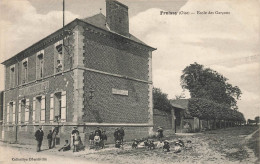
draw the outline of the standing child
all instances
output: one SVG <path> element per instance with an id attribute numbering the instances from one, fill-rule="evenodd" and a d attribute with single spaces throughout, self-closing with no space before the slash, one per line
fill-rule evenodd
<path id="1" fill-rule="evenodd" d="M 98 132 L 96 132 L 94 139 L 95 146 L 95 150 L 97 150 L 99 147 L 100 141 L 100 137 Z"/>
<path id="2" fill-rule="evenodd" d="M 158 131 L 158 137 L 159 141 L 162 141 L 163 135 L 163 131 L 162 127 L 158 127 L 157 133 Z"/>
<path id="3" fill-rule="evenodd" d="M 94 138 L 95 136 L 93 132 L 91 132 L 89 136 L 89 141 L 90 149 L 94 147 Z"/>
<path id="4" fill-rule="evenodd" d="M 49 149 L 53 148 L 51 147 L 52 143 L 52 130 L 50 130 L 48 136 L 47 134 L 48 145 Z"/>
<path id="5" fill-rule="evenodd" d="M 118 139 L 119 131 L 119 130 L 120 129 L 116 128 L 114 134 L 114 138 L 115 144 Z"/>
<path id="6" fill-rule="evenodd" d="M 106 136 L 105 131 L 102 131 L 101 138 L 101 145 L 100 143 L 102 150 L 104 148 L 107 140 L 107 134 Z"/>

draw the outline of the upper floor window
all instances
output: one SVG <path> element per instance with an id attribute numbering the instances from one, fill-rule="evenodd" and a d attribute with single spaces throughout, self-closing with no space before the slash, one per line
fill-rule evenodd
<path id="1" fill-rule="evenodd" d="M 15 66 L 14 65 L 10 67 L 10 80 L 9 85 L 10 83 L 10 88 L 14 87 L 15 85 Z"/>
<path id="2" fill-rule="evenodd" d="M 36 78 L 38 79 L 43 78 L 43 74 L 44 66 L 43 68 L 44 64 L 44 52 L 43 50 L 37 53 L 36 64 Z"/>
<path id="3" fill-rule="evenodd" d="M 55 44 L 55 51 L 54 49 L 55 55 L 54 53 L 55 59 L 55 73 L 62 72 L 64 69 L 64 58 L 63 41 L 61 41 L 63 40 L 59 41 L 56 43 Z"/>
<path id="4" fill-rule="evenodd" d="M 22 83 L 26 83 L 28 80 L 28 61 L 26 58 L 24 61 L 23 59 L 22 66 Z"/>

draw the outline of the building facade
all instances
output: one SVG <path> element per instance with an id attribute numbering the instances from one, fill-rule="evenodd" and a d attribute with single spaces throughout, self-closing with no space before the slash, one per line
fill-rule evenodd
<path id="1" fill-rule="evenodd" d="M 2 137 L 3 141 L 31 144 L 34 139 L 34 134 L 40 124 L 42 126 L 46 137 L 49 130 L 58 127 L 59 131 L 57 138 L 57 144 L 63 144 L 64 140 L 70 138 L 71 131 L 73 126 L 77 126 L 83 140 L 98 126 L 106 130 L 110 141 L 113 140 L 113 132 L 115 127 L 124 126 L 126 133 L 126 139 L 131 139 L 138 136 L 143 137 L 152 132 L 153 122 L 152 81 L 152 53 L 155 49 L 147 45 L 129 33 L 129 28 L 128 7 L 121 3 L 114 0 L 106 0 L 106 17 L 101 13 L 85 19 L 76 19 L 68 24 L 63 28 L 46 37 L 28 48 L 2 63 L 5 67 L 5 87 L 3 105 L 3 124 Z"/>

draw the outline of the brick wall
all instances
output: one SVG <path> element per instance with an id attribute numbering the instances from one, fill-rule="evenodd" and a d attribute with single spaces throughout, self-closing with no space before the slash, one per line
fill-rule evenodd
<path id="1" fill-rule="evenodd" d="M 171 113 L 166 113 L 168 112 L 161 111 L 157 109 L 155 109 L 153 110 L 154 114 L 153 112 L 153 119 L 154 127 L 155 131 L 158 126 L 163 127 L 163 129 L 172 129 L 172 118 Z"/>
<path id="2" fill-rule="evenodd" d="M 144 83 L 111 76 L 92 72 L 85 71 L 84 76 L 84 92 L 84 107 L 85 116 L 84 120 L 88 122 L 121 123 L 148 123 L 148 85 Z M 112 94 L 112 88 L 123 90 L 128 90 L 128 96 Z M 90 88 L 94 89 L 94 97 L 91 99 L 89 99 L 89 92 Z"/>
<path id="3" fill-rule="evenodd" d="M 84 36 L 85 34 L 85 51 L 84 56 L 85 58 L 84 63 L 85 67 L 102 71 L 110 73 L 122 75 L 139 79 L 144 80 L 148 80 L 148 59 L 149 55 L 147 51 L 136 48 L 130 44 L 127 40 L 121 37 L 110 38 L 109 36 L 105 37 L 101 37 L 91 32 L 85 31 Z"/>

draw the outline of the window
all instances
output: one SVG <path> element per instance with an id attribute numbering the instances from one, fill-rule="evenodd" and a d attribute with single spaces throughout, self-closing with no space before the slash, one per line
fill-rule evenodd
<path id="1" fill-rule="evenodd" d="M 20 100 L 19 108 L 18 121 L 20 123 L 24 123 L 25 119 L 25 113 L 26 103 L 26 99 L 21 99 L 23 100 Z"/>
<path id="2" fill-rule="evenodd" d="M 6 118 L 7 121 L 5 122 L 10 123 L 15 123 L 15 113 L 16 115 L 15 110 L 15 102 L 10 102 L 9 104 L 8 102 L 6 115 L 7 119 Z"/>
<path id="3" fill-rule="evenodd" d="M 9 124 L 10 116 L 10 112 L 9 103 L 7 106 L 6 119 L 6 123 Z"/>
<path id="4" fill-rule="evenodd" d="M 65 92 L 60 92 L 53 94 L 51 94 L 51 98 L 50 102 L 51 100 L 50 117 L 50 122 L 56 122 L 60 121 L 62 122 L 66 122 L 66 92 L 64 91 Z"/>
<path id="5" fill-rule="evenodd" d="M 14 65 L 10 67 L 10 80 L 9 85 L 10 83 L 10 88 L 13 88 L 15 85 L 15 66 Z"/>
<path id="6" fill-rule="evenodd" d="M 44 57 L 43 59 L 44 55 L 44 51 L 43 50 L 39 52 L 38 52 L 36 56 L 37 57 L 36 60 L 36 78 L 39 79 L 43 78 L 43 72 L 44 66 L 43 68 L 44 61 Z"/>
<path id="7" fill-rule="evenodd" d="M 45 96 L 37 96 L 39 97 L 34 97 L 33 102 L 33 122 L 39 123 L 40 122 L 45 122 Z"/>
<path id="8" fill-rule="evenodd" d="M 26 83 L 28 80 L 28 61 L 26 58 L 24 61 L 23 59 L 22 66 L 22 83 Z"/>
<path id="9" fill-rule="evenodd" d="M 25 123 L 29 123 L 29 106 L 30 108 L 29 103 L 29 99 L 26 99 L 24 107 L 25 109 Z"/>
<path id="10" fill-rule="evenodd" d="M 64 69 L 64 58 L 63 53 L 64 55 L 63 50 L 64 52 L 63 47 L 63 43 L 64 42 L 60 41 L 56 43 L 55 44 L 55 51 L 54 49 L 55 55 L 54 53 L 55 57 L 55 73 L 58 73 L 63 71 Z"/>

